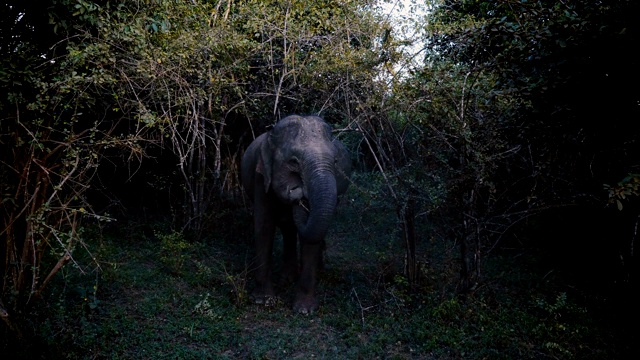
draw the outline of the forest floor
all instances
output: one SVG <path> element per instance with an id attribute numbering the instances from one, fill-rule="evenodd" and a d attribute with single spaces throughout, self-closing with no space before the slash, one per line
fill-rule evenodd
<path id="1" fill-rule="evenodd" d="M 252 255 L 250 217 L 247 210 L 222 210 L 212 217 L 211 233 L 198 241 L 191 241 L 180 234 L 166 229 L 162 222 L 133 221 L 111 225 L 97 233 L 86 233 L 97 239 L 93 253 L 100 265 L 99 271 L 80 273 L 69 268 L 52 289 L 34 329 L 40 340 L 22 353 L 32 359 L 463 359 L 613 359 L 630 357 L 636 332 L 630 333 L 620 327 L 623 320 L 611 315 L 600 295 L 581 289 L 570 283 L 536 251 L 524 249 L 495 251 L 483 264 L 483 281 L 474 293 L 463 298 L 456 294 L 458 246 L 432 235 L 420 237 L 421 276 L 417 284 L 409 284 L 402 275 L 404 249 L 399 240 L 395 211 L 383 202 L 360 191 L 350 191 L 342 202 L 327 240 L 326 263 L 319 285 L 320 310 L 309 317 L 292 312 L 293 286 L 280 288 L 279 301 L 271 307 L 260 306 L 250 302 Z M 427 221 L 420 222 L 422 234 L 428 234 Z"/>

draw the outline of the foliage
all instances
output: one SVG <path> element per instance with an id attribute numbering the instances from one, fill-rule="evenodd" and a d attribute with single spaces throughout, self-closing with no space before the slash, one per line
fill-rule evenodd
<path id="1" fill-rule="evenodd" d="M 170 150 L 173 156 L 165 161 L 178 165 L 177 175 L 184 197 L 177 226 L 200 233 L 205 225 L 204 215 L 218 196 L 236 191 L 238 184 L 237 166 L 244 145 L 285 113 L 332 113 L 345 102 L 343 93 L 357 90 L 359 81 L 374 77 L 370 64 L 376 57 L 374 46 L 378 26 L 375 18 L 362 9 L 359 1 L 340 2 L 326 1 L 313 3 L 272 1 L 214 2 L 191 2 L 157 1 L 130 6 L 124 1 L 118 5 L 96 7 L 97 24 L 95 32 L 84 32 L 82 41 L 70 43 L 73 53 L 91 57 L 91 67 L 96 67 L 115 80 L 112 87 L 106 87 L 94 96 L 110 100 L 113 113 L 132 120 L 124 130 L 129 133 L 140 134 L 157 147 Z M 342 118 L 335 117 L 330 121 L 337 122 Z"/>
<path id="2" fill-rule="evenodd" d="M 238 192 L 237 166 L 243 145 L 285 112 L 326 113 L 346 101 L 342 94 L 358 89 L 357 81 L 374 75 L 367 64 L 377 61 L 374 47 L 378 26 L 377 19 L 365 10 L 366 1 L 335 2 L 229 1 L 209 2 L 141 1 L 95 2 L 80 0 L 55 0 L 45 13 L 29 4 L 8 3 L 3 6 L 2 69 L 0 73 L 2 121 L 0 131 L 3 154 L 1 165 L 3 229 L 1 250 L 6 264 L 2 271 L 2 318 L 9 327 L 15 328 L 9 314 L 29 305 L 65 263 L 73 260 L 75 246 L 88 248 L 80 236 L 81 218 L 110 219 L 94 213 L 87 197 L 89 187 L 104 189 L 99 165 L 107 163 L 129 172 L 121 176 L 132 179 L 146 157 L 154 157 L 161 167 L 178 168 L 169 174 L 167 189 L 174 189 L 177 182 L 183 199 L 175 208 L 176 228 L 202 235 L 212 202 Z M 106 188 L 107 197 L 119 189 Z M 114 204 L 125 200 L 109 198 Z"/>
<path id="3" fill-rule="evenodd" d="M 623 90 L 630 79 L 616 70 L 620 66 L 637 75 L 635 60 L 624 54 L 637 37 L 637 26 L 626 14 L 634 12 L 635 2 L 620 1 L 607 5 L 585 2 L 534 2 L 430 1 L 432 12 L 424 28 L 424 65 L 415 65 L 405 80 L 392 82 L 393 96 L 385 102 L 385 116 L 364 127 L 368 138 L 375 139 L 378 167 L 392 176 L 403 174 L 401 179 L 412 179 L 404 171 L 416 169 L 413 179 L 419 179 L 425 172 L 443 200 L 429 212 L 443 220 L 453 240 L 460 245 L 463 258 L 461 290 L 473 290 L 479 279 L 481 260 L 515 224 L 550 208 L 601 203 L 603 199 L 597 189 L 611 171 L 624 171 L 637 164 L 625 154 L 637 152 L 637 133 L 625 119 L 637 117 L 637 108 L 624 99 L 638 99 L 638 92 Z M 417 186 L 411 186 L 410 197 L 428 199 L 430 192 L 413 180 Z M 597 119 L 613 118 L 611 125 L 599 126 Z M 610 51 L 621 54 L 621 64 L 612 61 Z"/>
<path id="4" fill-rule="evenodd" d="M 29 4 L 11 4 L 3 5 L 3 51 L 1 104 L 0 143 L 3 149 L 0 162 L 0 175 L 3 198 L 1 205 L 3 229 L 0 233 L 0 252 L 4 264 L 0 270 L 1 285 L 0 312 L 4 324 L 22 341 L 21 325 L 30 308 L 43 296 L 43 291 L 65 264 L 70 263 L 80 272 L 91 272 L 100 266 L 89 256 L 88 263 L 77 260 L 81 252 L 90 251 L 83 237 L 82 220 L 110 221 L 109 216 L 94 214 L 85 196 L 105 149 L 118 147 L 136 150 L 136 136 L 118 137 L 113 135 L 114 126 L 111 118 L 106 121 L 100 99 L 93 98 L 92 90 L 112 81 L 98 69 L 85 67 L 86 54 L 69 53 L 57 46 L 58 38 L 47 24 L 47 13 L 36 10 Z M 68 14 L 63 7 L 54 7 L 60 16 Z"/>
<path id="5" fill-rule="evenodd" d="M 522 209 L 534 206 L 523 199 L 515 199 L 509 196 L 529 191 L 525 184 L 515 185 L 531 176 L 531 172 L 519 172 L 516 179 L 496 176 L 506 169 L 512 168 L 521 146 L 516 139 L 510 138 L 510 120 L 519 110 L 529 105 L 523 99 L 501 96 L 494 88 L 498 78 L 489 71 L 441 59 L 437 63 L 415 69 L 412 77 L 394 79 L 392 83 L 393 93 L 385 98 L 383 112 L 378 111 L 377 101 L 360 106 L 364 115 L 357 123 L 366 140 L 372 160 L 371 165 L 383 174 L 387 185 L 383 188 L 394 202 L 401 222 L 409 258 L 414 257 L 412 249 L 416 238 L 411 219 L 422 211 L 446 221 L 441 228 L 460 243 L 472 238 L 483 242 L 490 232 L 496 234 L 504 233 L 512 223 L 523 217 Z M 467 279 L 468 283 L 461 288 L 472 286 L 475 280 Z M 408 274 L 417 273 L 415 269 L 408 268 Z M 493 227 L 485 230 L 485 226 L 490 223 Z M 471 250 L 470 254 L 478 255 L 476 251 Z"/>
<path id="6" fill-rule="evenodd" d="M 640 174 L 630 174 L 613 186 L 606 184 L 605 183 L 604 188 L 608 193 L 609 203 L 616 203 L 618 210 L 622 210 L 623 206 L 622 201 L 627 199 L 629 197 L 636 197 L 640 195 Z"/>
<path id="7" fill-rule="evenodd" d="M 512 123 L 504 124 L 515 131 L 506 133 L 516 139 L 521 146 L 520 153 L 529 148 L 529 154 L 518 155 L 534 165 L 540 175 L 536 177 L 538 198 L 567 203 L 586 202 L 594 182 L 607 180 L 609 173 L 626 173 L 629 167 L 635 165 L 626 155 L 638 148 L 635 133 L 625 119 L 636 116 L 637 108 L 630 100 L 638 97 L 638 91 L 627 89 L 625 84 L 635 82 L 637 61 L 625 54 L 638 35 L 637 25 L 628 15 L 637 9 L 637 2 L 622 0 L 603 4 L 585 1 L 567 3 L 546 1 L 492 2 L 474 1 L 440 2 L 428 27 L 430 50 L 426 59 L 434 61 L 443 55 L 457 62 L 491 72 L 497 81 L 491 87 L 496 94 L 530 105 L 506 117 Z M 609 119 L 606 124 L 599 124 L 599 119 Z"/>
<path id="8" fill-rule="evenodd" d="M 172 273 L 179 274 L 182 270 L 184 263 L 187 258 L 189 253 L 194 251 L 195 246 L 192 242 L 184 238 L 184 234 L 174 231 L 168 234 L 158 233 L 154 234 L 160 241 L 160 247 L 159 249 L 161 262 L 167 266 Z"/>
<path id="9" fill-rule="evenodd" d="M 579 333 L 589 331 L 585 325 L 576 325 L 573 321 L 576 316 L 580 316 L 588 311 L 579 307 L 575 304 L 568 302 L 567 293 L 560 293 L 555 297 L 554 301 L 550 302 L 544 299 L 538 299 L 535 304 L 544 314 L 542 318 L 544 319 L 533 331 L 535 335 L 550 336 L 551 339 L 546 339 L 543 343 L 543 347 L 551 351 L 568 356 L 571 354 L 571 350 L 564 347 L 561 343 L 565 341 L 569 343 L 575 341 L 574 336 L 580 336 Z"/>

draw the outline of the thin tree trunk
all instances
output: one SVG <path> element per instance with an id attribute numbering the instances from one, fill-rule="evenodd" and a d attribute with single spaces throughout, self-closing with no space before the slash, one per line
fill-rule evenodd
<path id="1" fill-rule="evenodd" d="M 464 206 L 463 213 L 463 221 L 462 238 L 460 242 L 461 265 L 460 292 L 465 293 L 471 292 L 476 288 L 480 275 L 480 268 L 481 258 L 479 242 L 479 234 L 477 226 L 477 219 L 474 215 L 475 204 L 476 198 L 474 190 L 471 190 L 463 201 Z"/>
<path id="2" fill-rule="evenodd" d="M 415 200 L 411 198 L 398 207 L 398 217 L 401 222 L 403 238 L 406 251 L 404 272 L 410 284 L 416 283 L 418 279 L 418 268 L 416 252 L 416 243 L 417 243 L 415 227 Z"/>

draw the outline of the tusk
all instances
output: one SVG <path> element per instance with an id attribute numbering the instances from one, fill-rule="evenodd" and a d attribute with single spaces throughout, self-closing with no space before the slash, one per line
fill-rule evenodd
<path id="1" fill-rule="evenodd" d="M 298 204 L 300 206 L 305 210 L 308 212 L 310 212 L 310 211 L 304 203 L 302 199 L 301 198 Z"/>

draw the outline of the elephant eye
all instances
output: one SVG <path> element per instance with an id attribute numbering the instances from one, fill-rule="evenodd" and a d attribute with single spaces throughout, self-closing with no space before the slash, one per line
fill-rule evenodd
<path id="1" fill-rule="evenodd" d="M 294 156 L 288 160 L 288 164 L 293 167 L 297 167 L 299 166 L 299 162 L 298 158 Z"/>

